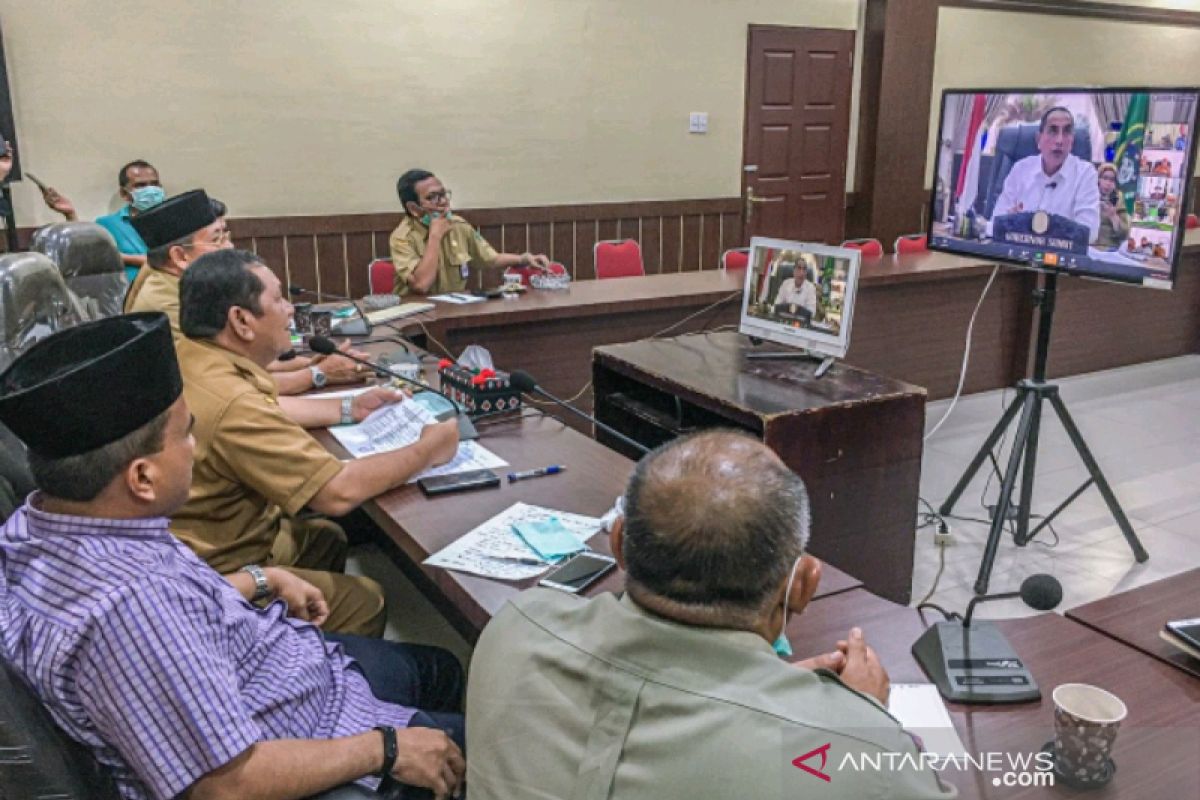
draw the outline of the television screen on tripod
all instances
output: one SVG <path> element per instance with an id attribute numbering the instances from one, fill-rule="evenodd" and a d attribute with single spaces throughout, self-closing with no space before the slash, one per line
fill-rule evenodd
<path id="1" fill-rule="evenodd" d="M 1196 149 L 1197 88 L 1128 88 L 1112 89 L 1042 88 L 1034 89 L 948 90 L 943 92 L 930 213 L 929 245 L 931 249 L 1170 290 L 1183 244 Z"/>

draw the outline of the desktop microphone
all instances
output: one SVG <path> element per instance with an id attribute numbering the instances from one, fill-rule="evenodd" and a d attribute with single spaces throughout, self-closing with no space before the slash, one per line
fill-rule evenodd
<path id="1" fill-rule="evenodd" d="M 317 292 L 295 284 L 289 284 L 287 288 L 289 295 L 293 297 L 307 294 L 319 298 L 326 296 L 338 301 L 350 303 L 358 315 L 358 319 L 340 319 L 333 325 L 335 334 L 350 336 L 369 336 L 372 328 L 371 324 L 357 301 L 350 297 L 328 292 Z"/>
<path id="2" fill-rule="evenodd" d="M 650 448 L 621 433 L 610 426 L 600 421 L 592 415 L 551 394 L 539 386 L 534 378 L 529 373 L 519 370 L 510 373 L 509 380 L 512 387 L 525 394 L 537 394 L 566 409 L 576 415 L 592 423 L 599 429 L 636 450 L 643 455 L 650 452 Z"/>
<path id="3" fill-rule="evenodd" d="M 478 438 L 478 433 L 463 406 L 437 389 L 421 381 L 411 378 L 383 365 L 340 350 L 332 340 L 323 336 L 313 336 L 307 344 L 313 352 L 327 356 L 337 355 L 369 367 L 379 376 L 391 377 L 424 391 L 431 392 L 440 396 L 452 405 L 457 415 L 460 435 L 460 440 Z"/>
<path id="4" fill-rule="evenodd" d="M 1048 611 L 1057 606 L 1062 598 L 1062 586 L 1052 575 L 1038 574 L 1026 578 L 1019 591 L 979 596 L 972 598 L 963 621 L 950 620 L 939 622 L 927 629 L 912 646 L 911 652 L 945 699 L 955 702 L 996 704 L 1035 701 L 1041 698 L 1041 692 L 1029 671 L 996 625 L 987 620 L 971 621 L 978 603 L 1018 597 L 1035 610 Z"/>
<path id="5" fill-rule="evenodd" d="M 1019 591 L 977 596 L 970 601 L 962 624 L 964 628 L 969 628 L 975 608 L 980 603 L 994 600 L 1020 598 L 1029 606 L 1039 611 L 1053 610 L 1061 601 L 1063 592 L 1061 584 L 1052 576 L 1044 574 L 1037 574 L 1024 579 Z"/>

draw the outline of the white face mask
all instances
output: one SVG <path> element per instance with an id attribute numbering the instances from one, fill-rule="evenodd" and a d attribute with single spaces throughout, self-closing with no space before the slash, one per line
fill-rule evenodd
<path id="1" fill-rule="evenodd" d="M 624 516 L 624 495 L 617 497 L 612 508 L 604 514 L 601 520 L 603 529 L 608 533 L 611 533 L 614 524 L 617 519 Z"/>
<path id="2" fill-rule="evenodd" d="M 779 635 L 772 646 L 776 653 L 782 657 L 789 657 L 794 654 L 786 634 L 789 611 L 789 600 L 803 555 L 796 559 L 791 570 L 783 601 L 783 617 Z"/>

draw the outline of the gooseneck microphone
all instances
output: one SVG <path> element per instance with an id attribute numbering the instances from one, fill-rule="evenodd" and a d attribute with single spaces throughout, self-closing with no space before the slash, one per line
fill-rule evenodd
<path id="1" fill-rule="evenodd" d="M 358 319 L 342 319 L 338 321 L 336 333 L 347 336 L 370 336 L 372 325 L 356 300 L 350 297 L 328 292 L 319 292 L 294 284 L 288 284 L 287 289 L 290 296 L 311 295 L 319 299 L 326 296 L 337 301 L 350 303 L 358 315 Z"/>
<path id="2" fill-rule="evenodd" d="M 1023 582 L 1019 591 L 977 596 L 969 602 L 962 626 L 968 629 L 975 609 L 979 603 L 1020 597 L 1027 605 L 1039 611 L 1048 611 L 1056 607 L 1061 601 L 1063 593 L 1062 587 L 1058 580 L 1047 574 L 1038 574 L 1027 577 Z"/>
<path id="3" fill-rule="evenodd" d="M 450 403 L 456 413 L 459 429 L 459 440 L 476 439 L 479 435 L 463 406 L 443 392 L 421 381 L 411 378 L 383 365 L 340 350 L 332 340 L 323 336 L 313 336 L 307 344 L 313 352 L 327 356 L 337 355 L 367 366 L 380 376 L 391 377 L 418 388 L 438 395 Z"/>
<path id="4" fill-rule="evenodd" d="M 594 416 L 551 394 L 538 385 L 535 379 L 529 373 L 519 370 L 510 373 L 510 385 L 522 393 L 539 395 L 593 424 L 599 429 L 643 454 L 649 453 L 650 448 L 623 434 L 606 424 L 600 421 Z"/>
<path id="5" fill-rule="evenodd" d="M 953 702 L 998 704 L 1034 701 L 1042 696 L 1032 675 L 995 623 L 987 620 L 971 621 L 978 603 L 1018 597 L 1038 611 L 1050 611 L 1062 601 L 1062 585 L 1052 575 L 1038 574 L 1026 578 L 1018 591 L 979 596 L 972 599 L 961 623 L 956 620 L 943 621 L 929 627 L 911 647 L 913 655 L 944 698 Z"/>

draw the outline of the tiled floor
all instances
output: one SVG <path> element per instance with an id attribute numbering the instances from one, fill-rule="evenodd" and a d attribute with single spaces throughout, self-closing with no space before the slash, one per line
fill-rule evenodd
<path id="1" fill-rule="evenodd" d="M 1090 488 L 1054 521 L 1058 544 L 1048 530 L 1024 548 L 1017 548 L 1008 536 L 1000 544 L 988 591 L 1016 590 L 1027 575 L 1043 571 L 1055 575 L 1065 588 L 1060 611 L 1200 565 L 1200 356 L 1188 356 L 1065 379 L 1059 383 L 1069 409 L 1151 558 L 1139 566 L 1095 487 Z M 1014 393 L 996 391 L 963 398 L 950 419 L 926 445 L 921 484 L 922 496 L 936 507 L 942 503 Z M 983 469 L 955 507 L 955 514 L 982 521 L 950 520 L 955 544 L 946 549 L 946 568 L 931 601 L 951 610 L 962 610 L 971 598 L 988 532 L 987 513 L 980 502 L 986 486 L 986 503 L 994 503 L 1000 482 Z M 1032 512 L 1046 514 L 1086 479 L 1086 471 L 1053 413 L 1044 417 Z M 931 527 L 918 532 L 913 585 L 914 603 L 928 593 L 937 570 L 938 555 Z M 1017 600 L 981 604 L 977 613 L 983 617 L 1015 617 L 1036 613 Z M 927 431 L 944 415 L 948 400 L 929 405 Z"/>
<path id="2" fill-rule="evenodd" d="M 1151 558 L 1138 566 L 1096 489 L 1091 488 L 1056 520 L 1057 546 L 1046 533 L 1024 548 L 1017 548 L 1009 538 L 1001 543 L 989 587 L 992 592 L 1015 590 L 1026 576 L 1039 572 L 1054 574 L 1065 588 L 1059 611 L 1200 565 L 1200 356 L 1189 356 L 1061 380 L 1063 396 Z M 1002 399 L 1012 400 L 1012 393 L 995 391 L 962 398 L 950 419 L 926 445 L 920 494 L 936 507 L 942 502 L 1002 412 Z M 374 576 L 389 591 L 388 639 L 443 645 L 467 663 L 471 648 L 379 550 L 367 546 L 354 549 L 348 571 Z M 1044 419 L 1035 490 L 1034 513 L 1047 513 L 1087 475 L 1053 414 Z M 963 610 L 971 597 L 988 531 L 984 523 L 951 520 L 954 544 L 946 550 L 946 569 L 931 601 L 951 610 Z M 913 587 L 914 602 L 925 595 L 932 584 L 938 561 L 932 527 L 918 532 Z M 957 515 L 986 519 L 979 500 L 986 484 L 988 502 L 994 502 L 999 483 L 983 470 L 956 506 Z M 1014 617 L 1036 613 L 1016 599 L 979 605 L 980 617 Z M 928 430 L 944 415 L 948 400 L 929 405 Z"/>

